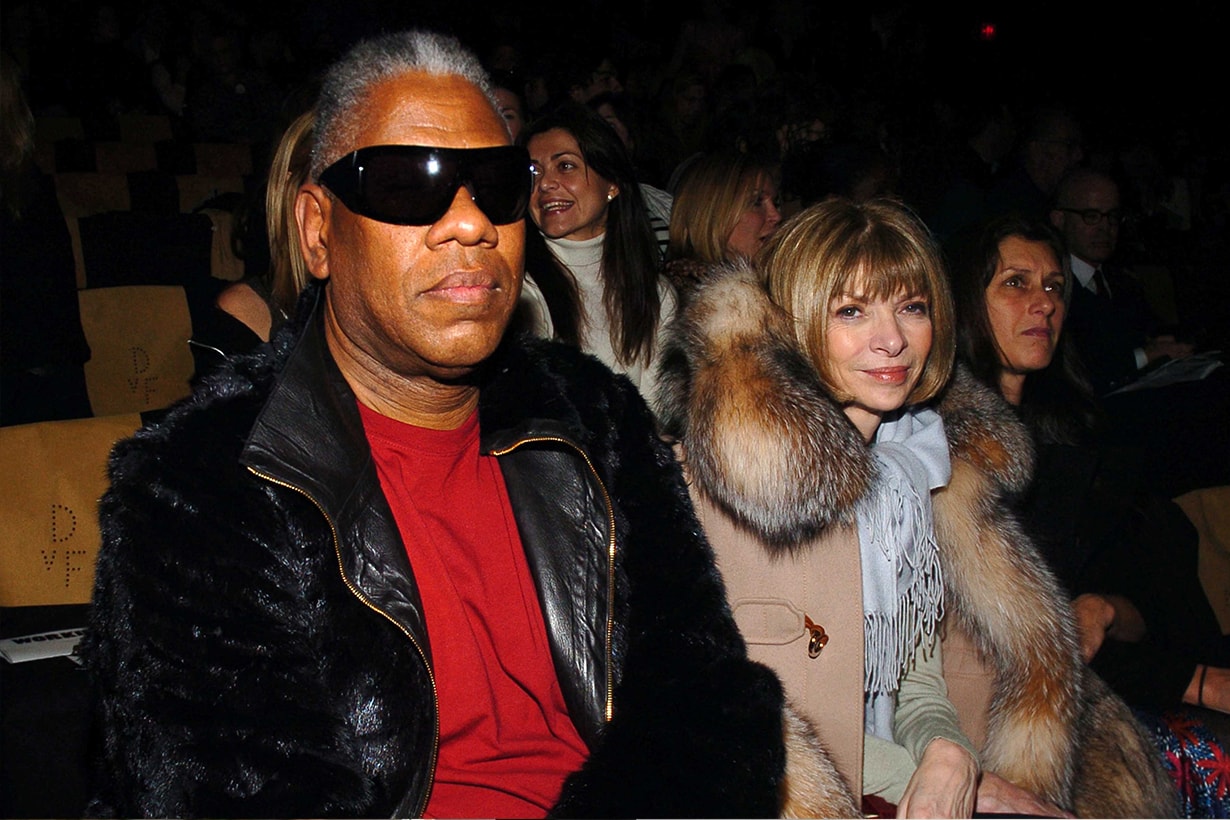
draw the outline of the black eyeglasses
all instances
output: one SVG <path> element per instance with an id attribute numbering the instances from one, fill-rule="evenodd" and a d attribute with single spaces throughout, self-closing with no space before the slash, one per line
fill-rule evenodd
<path id="1" fill-rule="evenodd" d="M 1079 215 L 1085 224 L 1091 226 L 1099 224 L 1103 218 L 1108 219 L 1111 225 L 1119 225 L 1122 221 L 1122 211 L 1118 209 L 1114 209 L 1107 211 L 1103 211 L 1096 209 L 1087 209 L 1055 208 L 1062 212 L 1075 214 Z"/>
<path id="2" fill-rule="evenodd" d="M 466 149 L 410 145 L 381 145 L 362 148 L 344 156 L 321 173 L 319 179 L 349 210 L 362 216 L 389 224 L 422 226 L 435 223 L 448 211 L 460 186 L 464 185 L 481 211 L 496 225 L 514 223 L 525 216 L 531 189 L 530 159 L 525 148 L 513 146 Z"/>

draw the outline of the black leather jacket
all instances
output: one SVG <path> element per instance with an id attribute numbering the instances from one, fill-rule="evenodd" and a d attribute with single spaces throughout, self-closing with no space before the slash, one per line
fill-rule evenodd
<path id="1" fill-rule="evenodd" d="M 538 591 L 561 685 L 570 713 L 585 740 L 592 744 L 612 708 L 612 600 L 615 542 L 614 511 L 608 491 L 572 431 L 552 419 L 528 419 L 517 427 L 482 431 L 481 451 L 497 454 Z M 333 529 L 341 578 L 355 597 L 397 626 L 406 635 L 430 671 L 430 645 L 418 591 L 399 531 L 382 496 L 352 392 L 333 365 L 320 333 L 308 333 L 289 363 L 251 434 L 240 458 L 255 474 L 304 494 L 321 509 Z M 432 766 L 418 770 L 396 814 L 421 813 L 425 806 Z"/>
<path id="2" fill-rule="evenodd" d="M 104 741 L 93 813 L 127 815 L 401 816 L 422 813 L 430 793 L 438 742 L 430 635 L 405 547 L 381 490 L 352 393 L 327 351 L 319 321 L 311 318 L 296 343 L 290 331 L 274 341 L 278 351 L 240 360 L 203 384 L 189 402 L 118 448 L 112 460 L 112 486 L 102 505 L 104 544 L 98 567 L 92 629 L 84 651 L 98 689 L 98 713 Z M 486 367 L 480 392 L 481 445 L 498 457 L 542 607 L 557 672 L 571 717 L 592 751 L 586 766 L 568 779 L 556 811 L 561 814 L 774 814 L 782 761 L 779 687 L 767 671 L 747 661 L 677 467 L 635 389 L 589 358 L 552 343 L 509 340 Z"/>

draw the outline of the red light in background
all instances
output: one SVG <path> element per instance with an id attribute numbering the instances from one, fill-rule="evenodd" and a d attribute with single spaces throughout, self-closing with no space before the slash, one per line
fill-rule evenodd
<path id="1" fill-rule="evenodd" d="M 979 37 L 984 41 L 991 41 L 997 36 L 997 27 L 994 23 L 988 22 L 980 25 L 979 28 Z"/>

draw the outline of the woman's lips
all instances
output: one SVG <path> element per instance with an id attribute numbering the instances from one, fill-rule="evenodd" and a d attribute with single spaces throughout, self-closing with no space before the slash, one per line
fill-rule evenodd
<path id="1" fill-rule="evenodd" d="M 544 215 L 548 215 L 560 212 L 566 210 L 571 207 L 572 203 L 564 200 L 550 200 L 539 203 L 539 209 Z"/>
<path id="2" fill-rule="evenodd" d="M 867 369 L 862 371 L 868 376 L 876 382 L 887 385 L 898 385 L 904 383 L 910 371 L 909 367 L 903 366 Z"/>

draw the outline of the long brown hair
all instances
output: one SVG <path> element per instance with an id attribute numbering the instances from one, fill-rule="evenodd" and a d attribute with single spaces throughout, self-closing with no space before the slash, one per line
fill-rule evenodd
<path id="1" fill-rule="evenodd" d="M 295 211 L 295 203 L 299 189 L 309 178 L 315 115 L 314 110 L 308 110 L 298 116 L 287 128 L 276 147 L 269 171 L 265 195 L 266 209 L 265 214 L 270 256 L 270 284 L 274 307 L 288 314 L 292 312 L 298 296 L 309 280 L 307 265 L 300 248 Z"/>
<path id="2" fill-rule="evenodd" d="M 986 292 L 999 264 L 1001 243 L 1011 237 L 1045 244 L 1062 266 L 1068 256 L 1062 238 L 1047 223 L 1013 214 L 990 220 L 967 242 L 954 246 L 954 292 L 958 313 L 958 355 L 975 377 L 994 390 L 1000 393 L 1000 376 L 1003 366 L 987 312 Z M 1075 444 L 1100 423 L 1101 412 L 1068 334 L 1060 332 L 1052 359 L 1047 367 L 1026 376 L 1019 409 L 1022 417 L 1043 442 Z M 1072 276 L 1065 277 L 1065 300 L 1070 296 Z"/>
<path id="3" fill-rule="evenodd" d="M 587 106 L 579 103 L 566 103 L 523 129 L 518 142 L 525 146 L 535 136 L 554 129 L 566 130 L 576 141 L 586 164 L 605 179 L 618 186 L 620 194 L 609 203 L 602 255 L 603 302 L 610 319 L 612 345 L 620 361 L 626 364 L 651 359 L 661 308 L 658 286 L 660 254 L 630 157 L 618 134 L 601 116 Z"/>

